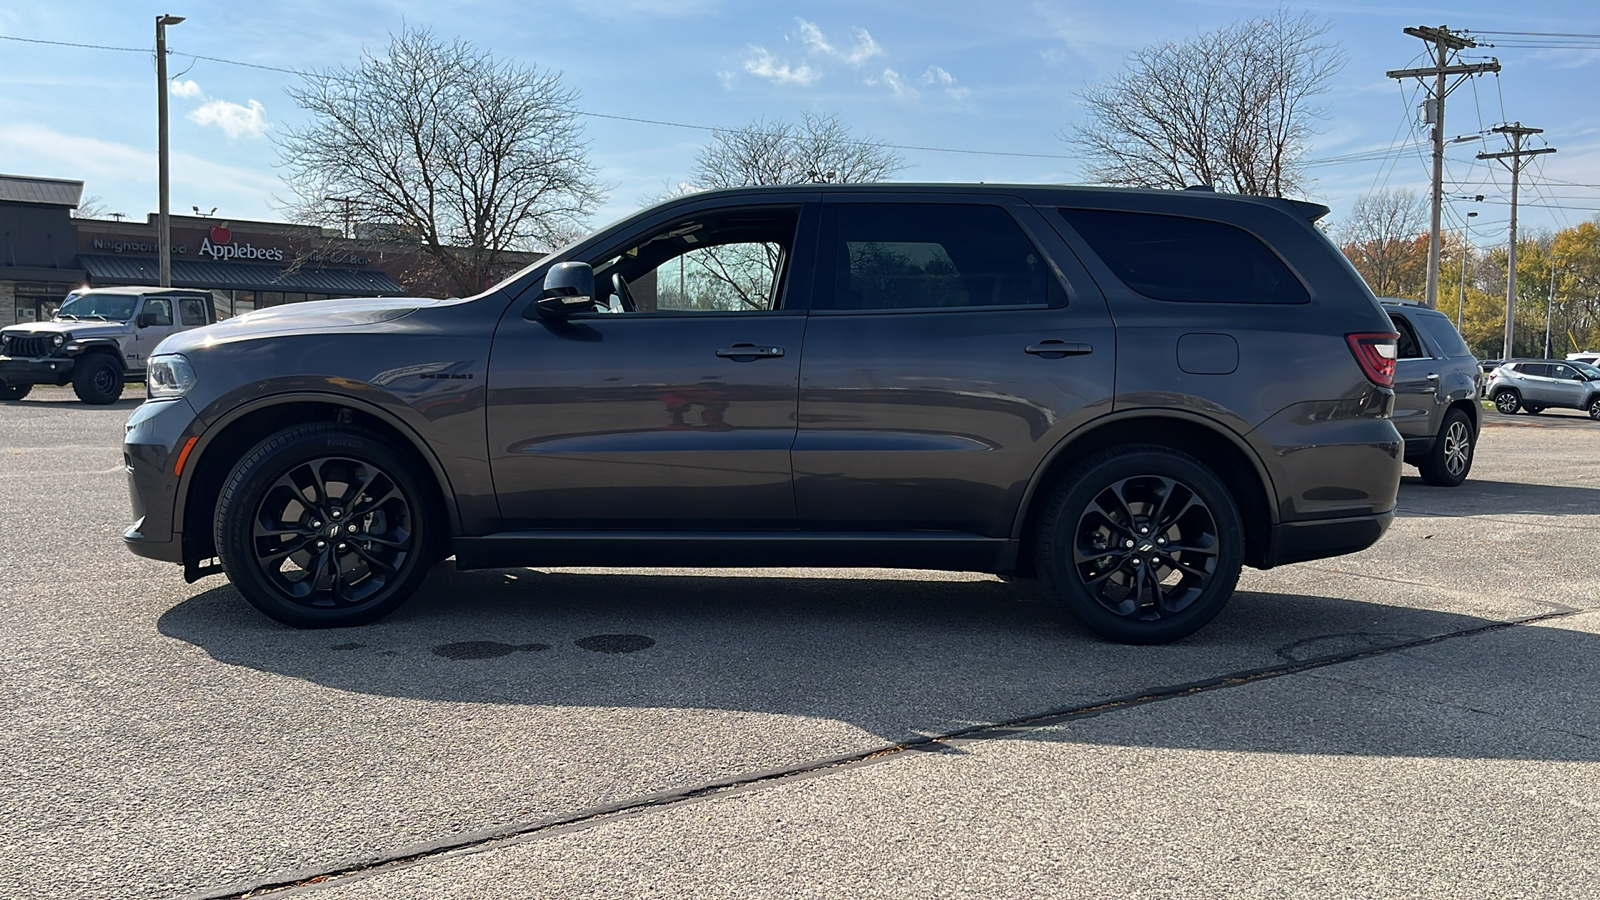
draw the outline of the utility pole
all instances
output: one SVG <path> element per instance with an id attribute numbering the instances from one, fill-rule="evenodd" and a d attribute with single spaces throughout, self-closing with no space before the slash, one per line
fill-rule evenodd
<path id="1" fill-rule="evenodd" d="M 1478 153 L 1477 158 L 1481 160 L 1498 160 L 1510 170 L 1512 179 L 1508 258 L 1508 280 L 1503 351 L 1502 359 L 1508 361 L 1513 358 L 1514 319 L 1514 308 L 1516 292 L 1517 220 L 1520 173 L 1525 165 L 1524 158 L 1556 152 L 1554 147 L 1524 149 L 1523 141 L 1528 135 L 1542 133 L 1543 129 L 1522 126 L 1517 122 L 1510 125 L 1495 126 L 1493 132 L 1508 135 L 1512 143 L 1512 150 L 1499 153 Z"/>
<path id="2" fill-rule="evenodd" d="M 1430 67 L 1388 71 L 1387 77 L 1398 79 L 1417 77 L 1429 91 L 1431 107 L 1428 120 L 1432 126 L 1433 153 L 1430 240 L 1425 298 L 1429 308 L 1437 309 L 1441 245 L 1441 223 L 1445 97 L 1469 76 L 1500 71 L 1500 64 L 1496 59 L 1485 63 L 1452 64 L 1451 60 L 1460 50 L 1477 46 L 1473 40 L 1445 27 L 1418 26 L 1405 28 L 1404 33 L 1429 43 Z M 1461 76 L 1452 84 L 1446 82 L 1451 75 Z"/>
<path id="3" fill-rule="evenodd" d="M 328 196 L 327 201 L 342 204 L 343 238 L 352 239 L 352 206 L 360 202 L 358 198 L 352 197 L 340 197 Z"/>
<path id="4" fill-rule="evenodd" d="M 171 248 L 169 194 L 168 94 L 167 71 L 167 58 L 165 30 L 168 25 L 175 25 L 184 21 L 183 17 L 164 15 L 156 17 L 156 63 L 158 79 L 158 184 L 159 195 L 158 208 L 158 254 L 159 287 L 171 287 Z"/>
<path id="5" fill-rule="evenodd" d="M 1458 333 L 1463 329 L 1463 316 L 1466 293 L 1465 292 L 1467 276 L 1468 249 L 1467 234 L 1470 228 L 1470 218 L 1475 217 L 1479 214 L 1474 211 L 1469 211 L 1461 229 L 1461 270 L 1460 291 L 1456 326 Z"/>

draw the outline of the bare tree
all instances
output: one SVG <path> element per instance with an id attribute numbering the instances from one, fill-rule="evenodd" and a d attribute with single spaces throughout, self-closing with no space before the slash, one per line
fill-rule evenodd
<path id="1" fill-rule="evenodd" d="M 71 218 L 84 219 L 93 219 L 104 218 L 107 214 L 107 208 L 102 198 L 97 195 L 83 197 L 78 205 L 71 213 Z"/>
<path id="2" fill-rule="evenodd" d="M 908 167 L 903 158 L 882 144 L 868 138 L 855 138 L 837 116 L 805 113 L 798 124 L 782 119 L 759 119 L 742 128 L 716 131 L 712 141 L 700 150 L 690 180 L 693 189 L 705 189 L 818 182 L 851 183 L 883 181 Z"/>
<path id="3" fill-rule="evenodd" d="M 501 268 L 504 251 L 547 247 L 582 223 L 602 195 L 577 119 L 576 93 L 562 86 L 560 73 L 498 61 L 464 41 L 443 42 L 428 30 L 407 30 L 392 39 L 384 55 L 365 54 L 357 66 L 310 74 L 288 94 L 312 115 L 310 123 L 279 138 L 281 158 L 296 199 L 290 210 L 298 220 L 331 226 L 346 223 L 354 203 L 364 223 L 382 224 L 415 238 L 439 267 L 439 274 L 461 294 L 478 293 Z"/>
<path id="4" fill-rule="evenodd" d="M 1428 210 L 1424 200 L 1409 189 L 1382 189 L 1361 197 L 1353 204 L 1349 216 L 1338 226 L 1337 233 L 1342 249 L 1376 294 L 1383 296 L 1405 296 L 1423 287 L 1417 276 L 1426 277 L 1426 225 Z M 1422 257 L 1418 256 L 1419 239 L 1423 248 Z"/>
<path id="5" fill-rule="evenodd" d="M 1247 195 L 1280 196 L 1303 191 L 1307 184 L 1301 160 L 1316 122 L 1326 114 L 1313 102 L 1345 64 L 1345 54 L 1337 44 L 1324 39 L 1332 27 L 1307 14 L 1293 16 L 1282 7 L 1275 13 L 1199 34 L 1190 40 L 1152 45 L 1127 56 L 1123 72 L 1084 90 L 1079 96 L 1088 110 L 1088 122 L 1063 138 L 1088 158 L 1090 179 L 1102 184 L 1179 189 L 1196 183 Z"/>

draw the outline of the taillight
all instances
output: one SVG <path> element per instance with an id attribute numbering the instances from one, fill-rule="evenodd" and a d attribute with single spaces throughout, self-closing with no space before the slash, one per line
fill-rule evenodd
<path id="1" fill-rule="evenodd" d="M 1379 333 L 1349 333 L 1346 338 L 1352 352 L 1364 373 L 1373 383 L 1383 387 L 1393 387 L 1398 335 L 1392 332 Z"/>

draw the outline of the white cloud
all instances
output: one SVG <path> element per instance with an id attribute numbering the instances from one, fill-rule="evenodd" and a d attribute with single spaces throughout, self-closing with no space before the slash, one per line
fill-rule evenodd
<path id="1" fill-rule="evenodd" d="M 920 96 L 920 92 L 910 85 L 899 73 L 892 69 L 885 68 L 880 76 L 867 78 L 867 83 L 873 85 L 882 84 L 890 88 L 893 98 L 898 99 L 913 99 Z"/>
<path id="2" fill-rule="evenodd" d="M 816 82 L 821 76 L 820 72 L 804 63 L 794 66 L 785 61 L 780 60 L 761 46 L 752 46 L 744 64 L 745 72 L 768 79 L 778 84 L 793 84 L 808 86 Z"/>
<path id="3" fill-rule="evenodd" d="M 247 135 L 259 139 L 270 127 L 262 105 L 254 99 L 248 100 L 248 107 L 220 99 L 212 99 L 189 113 L 186 118 L 202 126 L 217 126 L 232 140 Z"/>
<path id="4" fill-rule="evenodd" d="M 884 55 L 884 51 L 866 30 L 861 28 L 854 29 L 855 42 L 853 46 L 846 48 L 838 48 L 830 42 L 816 24 L 797 17 L 802 42 L 813 51 L 837 58 L 853 66 L 857 66 L 869 59 L 877 56 Z"/>
<path id="5" fill-rule="evenodd" d="M 202 91 L 199 85 L 194 80 L 172 80 L 170 84 L 170 91 L 173 96 L 181 98 L 196 98 L 202 96 Z"/>
<path id="6" fill-rule="evenodd" d="M 938 66 L 930 66 L 918 80 L 922 83 L 928 85 L 937 85 L 948 87 L 955 85 L 957 81 L 952 74 Z"/>

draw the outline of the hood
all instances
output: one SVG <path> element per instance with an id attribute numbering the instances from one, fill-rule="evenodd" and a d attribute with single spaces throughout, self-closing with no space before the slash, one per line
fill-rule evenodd
<path id="1" fill-rule="evenodd" d="M 166 339 L 160 349 L 164 352 L 180 352 L 186 348 L 278 335 L 322 332 L 373 325 L 398 319 L 420 308 L 454 302 L 427 298 L 383 297 L 300 302 L 253 311 L 215 324 L 180 332 Z"/>
<path id="2" fill-rule="evenodd" d="M 107 322 L 96 319 L 75 320 L 23 323 L 6 327 L 0 330 L 9 335 L 26 337 L 59 334 L 69 334 L 75 338 L 87 338 L 99 336 L 125 334 L 134 327 L 124 322 Z"/>

